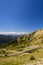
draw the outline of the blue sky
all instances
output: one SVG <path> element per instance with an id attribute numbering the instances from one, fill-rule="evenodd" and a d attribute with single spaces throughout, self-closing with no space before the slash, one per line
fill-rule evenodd
<path id="1" fill-rule="evenodd" d="M 43 0 L 0 0 L 0 31 L 3 32 L 1 31 L 8 32 L 30 32 L 43 28 Z"/>

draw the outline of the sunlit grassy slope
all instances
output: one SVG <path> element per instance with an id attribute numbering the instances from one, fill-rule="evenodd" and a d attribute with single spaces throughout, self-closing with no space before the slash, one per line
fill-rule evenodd
<path id="1" fill-rule="evenodd" d="M 9 42 L 9 44 L 7 43 L 4 47 L 2 44 L 2 49 L 6 49 L 5 52 L 6 54 L 6 51 L 13 50 L 11 51 L 15 50 L 15 53 L 19 52 L 23 52 L 22 51 L 26 49 L 24 48 L 26 48 L 33 45 L 39 45 L 40 47 L 40 48 L 35 50 L 34 52 L 30 53 L 24 53 L 16 56 L 8 57 L 0 57 L 0 65 L 43 65 L 43 29 L 36 31 L 30 34 L 23 35 L 17 38 L 15 42 L 14 40 Z M 2 53 L 3 54 L 1 50 L 0 55 Z M 13 43 L 13 41 L 14 41 L 14 42 Z M 9 53 L 10 53 L 10 52 L 9 51 Z M 14 53 L 14 52 L 13 51 L 13 53 Z"/>
<path id="2" fill-rule="evenodd" d="M 2 49 L 3 48 L 9 50 L 9 49 L 12 50 L 10 49 L 15 50 L 15 49 L 18 50 L 23 50 L 24 48 L 34 44 L 34 45 L 41 44 L 43 43 L 43 29 L 39 30 L 29 34 L 18 36 L 12 37 L 14 36 L 7 36 L 1 35 L 0 38 L 0 48 Z"/>
<path id="3" fill-rule="evenodd" d="M 26 53 L 19 55 L 18 55 L 14 57 L 0 57 L 0 65 L 40 65 L 38 64 L 43 65 L 43 48 L 41 48 L 31 53 Z M 36 59 L 30 59 L 31 57 L 32 56 Z"/>

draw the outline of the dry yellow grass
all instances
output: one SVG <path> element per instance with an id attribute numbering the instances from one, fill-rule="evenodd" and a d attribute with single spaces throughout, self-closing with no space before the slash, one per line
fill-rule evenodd
<path id="1" fill-rule="evenodd" d="M 0 57 L 0 65 L 30 65 L 28 64 L 32 65 L 36 65 L 39 64 L 40 61 L 40 65 L 43 65 L 43 48 L 41 48 L 31 53 L 26 53 L 13 57 Z M 35 60 L 30 60 L 30 57 L 33 56 L 35 57 Z"/>

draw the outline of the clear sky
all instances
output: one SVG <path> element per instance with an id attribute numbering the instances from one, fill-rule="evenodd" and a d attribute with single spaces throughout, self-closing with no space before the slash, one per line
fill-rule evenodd
<path id="1" fill-rule="evenodd" d="M 30 32 L 43 28 L 43 0 L 0 0 L 0 31 L 3 32 L 1 31 L 8 32 Z"/>

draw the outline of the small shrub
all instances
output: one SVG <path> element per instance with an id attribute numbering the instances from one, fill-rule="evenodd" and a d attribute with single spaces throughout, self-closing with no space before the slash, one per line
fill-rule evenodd
<path id="1" fill-rule="evenodd" d="M 7 54 L 4 55 L 7 56 Z"/>
<path id="2" fill-rule="evenodd" d="M 32 56 L 31 55 L 30 60 L 35 60 L 34 56 Z"/>
<path id="3" fill-rule="evenodd" d="M 7 53 L 5 51 L 5 50 L 2 50 L 3 54 Z"/>

